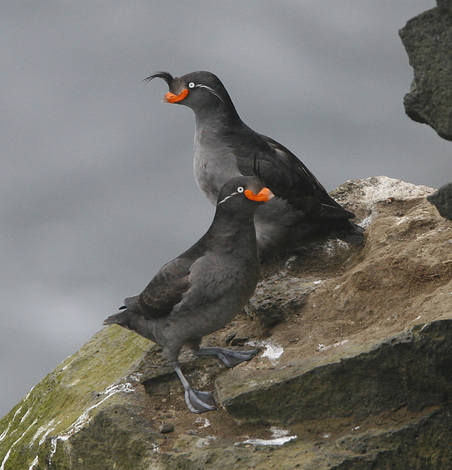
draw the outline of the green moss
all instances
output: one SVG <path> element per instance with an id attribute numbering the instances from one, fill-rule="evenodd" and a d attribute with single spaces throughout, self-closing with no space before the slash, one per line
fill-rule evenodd
<path id="1" fill-rule="evenodd" d="M 118 383 L 134 370 L 151 343 L 147 340 L 118 326 L 111 326 L 100 331 L 76 353 L 64 361 L 52 372 L 48 375 L 15 407 L 0 421 L 0 435 L 6 431 L 0 444 L 0 464 L 5 459 L 4 470 L 23 470 L 29 468 L 39 451 L 40 463 L 35 469 L 44 468 L 42 451 L 39 447 L 45 446 L 45 455 L 51 453 L 50 437 L 65 434 L 70 427 L 85 411 L 107 396 L 102 394 L 110 385 Z M 98 407 L 91 411 L 90 416 L 98 413 Z M 107 401 L 117 399 L 116 395 Z"/>

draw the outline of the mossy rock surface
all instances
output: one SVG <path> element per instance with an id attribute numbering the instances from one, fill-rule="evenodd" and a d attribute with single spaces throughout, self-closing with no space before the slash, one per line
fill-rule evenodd
<path id="1" fill-rule="evenodd" d="M 137 380 L 133 373 L 150 344 L 147 340 L 119 327 L 110 327 L 102 330 L 98 333 L 76 353 L 64 361 L 51 373 L 32 389 L 28 395 L 0 421 L 0 454 L 2 470 L 21 470 L 31 467 L 40 470 L 46 468 L 71 468 L 64 464 L 57 464 L 65 459 L 59 449 L 63 446 L 81 429 L 107 407 L 111 407 L 116 403 L 127 403 Z M 38 454 L 41 458 L 33 465 Z"/>

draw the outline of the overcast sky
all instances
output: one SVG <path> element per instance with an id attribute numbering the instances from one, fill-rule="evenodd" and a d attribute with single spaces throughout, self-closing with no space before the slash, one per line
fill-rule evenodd
<path id="1" fill-rule="evenodd" d="M 211 70 L 223 80 L 243 120 L 255 130 L 274 137 L 297 154 L 329 190 L 350 178 L 385 175 L 436 187 L 448 181 L 452 173 L 452 147 L 427 126 L 415 123 L 405 116 L 402 101 L 412 79 L 412 71 L 397 31 L 408 19 L 435 5 L 433 0 L 278 1 L 155 1 L 9 1 L 2 2 L 0 60 L 2 65 L 0 131 L 2 169 L 0 173 L 1 249 L 0 416 L 7 412 L 37 381 L 88 340 L 126 296 L 140 292 L 162 264 L 194 243 L 209 225 L 214 209 L 196 187 L 192 174 L 193 114 L 188 108 L 161 103 L 167 88 L 162 80 L 146 84 L 141 80 L 154 71 L 165 70 L 177 76 L 196 70 Z"/>

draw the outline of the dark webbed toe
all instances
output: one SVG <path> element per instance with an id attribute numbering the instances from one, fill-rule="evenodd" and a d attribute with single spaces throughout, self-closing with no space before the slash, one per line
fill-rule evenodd
<path id="1" fill-rule="evenodd" d="M 186 404 L 190 411 L 194 413 L 201 413 L 215 410 L 216 408 L 215 400 L 214 400 L 212 392 L 201 391 L 195 390 L 192 388 L 180 369 L 179 365 L 176 365 L 174 369 L 180 380 L 185 390 L 184 395 Z"/>
<path id="2" fill-rule="evenodd" d="M 257 349 L 242 351 L 237 351 L 224 349 L 223 351 L 219 353 L 218 358 L 228 367 L 232 367 L 243 362 L 251 360 L 258 352 Z"/>
<path id="3" fill-rule="evenodd" d="M 194 353 L 201 356 L 210 355 L 216 356 L 219 359 L 228 367 L 233 367 L 241 362 L 248 361 L 254 357 L 258 353 L 258 349 L 255 349 L 243 351 L 237 350 L 233 350 L 217 347 L 212 347 L 208 348 L 201 348 Z"/>

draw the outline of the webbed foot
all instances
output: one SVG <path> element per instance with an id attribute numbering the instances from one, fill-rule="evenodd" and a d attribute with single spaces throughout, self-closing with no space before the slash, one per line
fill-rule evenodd
<path id="1" fill-rule="evenodd" d="M 185 390 L 185 401 L 189 409 L 194 413 L 201 413 L 216 410 L 216 405 L 213 396 L 213 392 L 200 391 L 189 388 Z"/>
<path id="2" fill-rule="evenodd" d="M 240 363 L 251 359 L 260 351 L 257 349 L 247 350 L 243 351 L 239 350 L 233 350 L 217 347 L 211 347 L 207 348 L 200 348 L 194 353 L 201 356 L 206 355 L 214 355 L 224 363 L 227 367 L 231 368 Z"/>
<path id="3" fill-rule="evenodd" d="M 179 366 L 177 364 L 175 367 L 175 371 L 179 378 L 185 390 L 184 395 L 186 404 L 190 411 L 194 413 L 201 413 L 216 410 L 216 405 L 213 396 L 212 392 L 194 390 L 189 383 L 183 374 Z"/>

